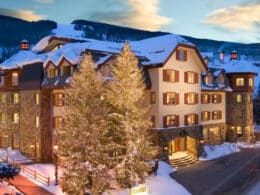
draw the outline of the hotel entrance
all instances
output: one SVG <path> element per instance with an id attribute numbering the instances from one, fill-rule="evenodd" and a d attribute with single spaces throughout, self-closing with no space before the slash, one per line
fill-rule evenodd
<path id="1" fill-rule="evenodd" d="M 169 159 L 171 159 L 175 157 L 176 155 L 178 156 L 182 154 L 180 153 L 186 153 L 188 152 L 193 154 L 197 156 L 197 141 L 196 139 L 189 136 L 186 136 L 182 137 L 178 137 L 173 140 L 169 142 L 168 147 L 168 151 Z"/>

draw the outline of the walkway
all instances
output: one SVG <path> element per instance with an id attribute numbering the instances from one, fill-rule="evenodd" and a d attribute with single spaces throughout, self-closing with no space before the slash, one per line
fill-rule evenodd
<path id="1" fill-rule="evenodd" d="M 10 184 L 13 185 L 20 191 L 27 195 L 53 195 L 53 194 L 44 189 L 37 185 L 27 178 L 19 174 L 18 176 L 14 176 L 16 177 L 12 180 L 11 178 L 9 181 Z"/>
<path id="2" fill-rule="evenodd" d="M 172 174 L 173 178 L 180 183 L 190 192 L 194 195 L 201 195 L 224 194 L 240 194 L 247 188 L 251 181 L 257 174 L 256 172 L 250 171 L 252 167 L 260 166 L 260 149 L 241 149 L 241 151 L 218 159 L 204 162 L 199 162 L 195 164 L 185 168 L 181 168 L 176 172 Z"/>

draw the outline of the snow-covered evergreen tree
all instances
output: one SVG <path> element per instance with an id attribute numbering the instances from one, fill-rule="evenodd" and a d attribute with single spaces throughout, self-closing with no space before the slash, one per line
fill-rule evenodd
<path id="1" fill-rule="evenodd" d="M 109 180 L 108 175 L 107 163 L 105 151 L 106 147 L 104 146 L 107 142 L 103 135 L 106 134 L 107 123 L 104 118 L 107 112 L 103 96 L 104 91 L 104 87 L 102 79 L 99 73 L 94 70 L 94 64 L 91 55 L 83 55 L 83 57 L 78 71 L 73 74 L 70 87 L 65 90 L 65 95 L 66 103 L 64 109 L 64 123 L 59 131 L 58 141 L 61 147 L 59 154 L 61 161 L 61 165 L 63 169 L 62 182 L 62 187 L 65 192 L 72 195 L 77 195 L 85 190 L 95 195 L 101 193 L 108 185 Z"/>
<path id="2" fill-rule="evenodd" d="M 124 48 L 116 60 L 115 64 L 112 69 L 113 80 L 107 84 L 107 90 L 106 99 L 111 109 L 109 117 L 110 125 L 110 134 L 113 140 L 111 143 L 111 148 L 113 148 L 113 154 L 116 164 L 114 169 L 116 174 L 116 179 L 121 187 L 129 187 L 144 181 L 144 178 L 147 176 L 150 169 L 150 161 L 156 153 L 156 149 L 150 141 L 148 130 L 150 123 L 147 116 L 148 108 L 144 107 L 145 88 L 142 71 L 138 68 L 138 61 L 134 54 L 131 52 L 129 44 L 125 44 Z"/>

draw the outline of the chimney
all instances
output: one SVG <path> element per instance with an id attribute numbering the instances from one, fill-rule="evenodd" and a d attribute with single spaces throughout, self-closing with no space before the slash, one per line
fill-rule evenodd
<path id="1" fill-rule="evenodd" d="M 222 62 L 224 59 L 224 55 L 223 51 L 220 51 L 219 54 L 219 58 Z"/>
<path id="2" fill-rule="evenodd" d="M 237 50 L 236 52 L 235 50 L 231 52 L 230 56 L 230 60 L 237 60 L 238 58 Z"/>
<path id="3" fill-rule="evenodd" d="M 23 50 L 29 50 L 29 48 L 30 46 L 28 41 L 26 40 L 22 40 L 20 43 L 20 49 Z"/>

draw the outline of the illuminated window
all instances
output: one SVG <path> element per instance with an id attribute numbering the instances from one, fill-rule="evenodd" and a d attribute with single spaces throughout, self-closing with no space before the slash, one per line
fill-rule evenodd
<path id="1" fill-rule="evenodd" d="M 222 118 L 222 112 L 220 111 L 213 111 L 212 114 L 212 120 L 218 120 Z"/>
<path id="2" fill-rule="evenodd" d="M 64 105 L 64 103 L 65 97 L 63 93 L 55 93 L 54 96 L 54 106 L 59 106 L 59 107 Z"/>
<path id="3" fill-rule="evenodd" d="M 203 111 L 201 114 L 201 119 L 202 121 L 206 121 L 210 120 L 210 112 L 206 111 Z"/>
<path id="4" fill-rule="evenodd" d="M 168 69 L 167 70 L 163 70 L 163 81 L 170 82 L 179 82 L 179 71 Z"/>
<path id="5" fill-rule="evenodd" d="M 252 95 L 248 94 L 247 97 L 247 102 L 250 103 L 252 102 Z"/>
<path id="6" fill-rule="evenodd" d="M 17 72 L 13 72 L 15 73 L 12 73 L 12 86 L 18 86 L 19 80 L 19 76 Z"/>
<path id="7" fill-rule="evenodd" d="M 203 139 L 208 139 L 208 128 L 204 128 L 202 129 Z"/>
<path id="8" fill-rule="evenodd" d="M 150 92 L 150 104 L 155 104 L 156 102 L 156 93 L 154 92 Z"/>
<path id="9" fill-rule="evenodd" d="M 14 104 L 18 104 L 19 102 L 19 93 L 14 93 L 13 96 L 13 102 Z"/>
<path id="10" fill-rule="evenodd" d="M 151 127 L 154 128 L 155 126 L 155 119 L 156 121 L 154 114 L 153 117 L 152 115 L 150 119 L 151 123 Z"/>
<path id="11" fill-rule="evenodd" d="M 177 115 L 167 115 L 164 119 L 164 127 L 175 127 L 179 126 L 179 116 Z"/>
<path id="12" fill-rule="evenodd" d="M 236 102 L 238 103 L 242 103 L 243 99 L 241 94 L 237 94 L 239 95 L 236 95 Z"/>
<path id="13" fill-rule="evenodd" d="M 40 94 L 39 93 L 35 93 L 35 104 L 38 105 L 40 104 Z"/>
<path id="14" fill-rule="evenodd" d="M 13 114 L 13 123 L 19 123 L 19 113 L 17 112 Z"/>
<path id="15" fill-rule="evenodd" d="M 189 115 L 185 115 L 185 125 L 187 126 L 191 125 L 198 124 L 198 118 L 197 114 L 187 114 Z"/>
<path id="16" fill-rule="evenodd" d="M 164 93 L 163 96 L 163 104 L 166 105 L 174 105 L 179 104 L 179 94 L 174 92 L 167 92 L 169 93 Z"/>
<path id="17" fill-rule="evenodd" d="M 210 74 L 204 77 L 204 81 L 206 85 L 213 85 L 213 76 Z"/>
<path id="18" fill-rule="evenodd" d="M 0 116 L 0 123 L 6 123 L 6 117 L 7 119 L 6 114 L 7 113 L 1 113 Z"/>
<path id="19" fill-rule="evenodd" d="M 221 94 L 213 94 L 212 97 L 212 103 L 221 103 Z"/>
<path id="20" fill-rule="evenodd" d="M 59 116 L 55 116 L 54 119 L 53 128 L 56 129 L 60 128 L 62 123 L 63 123 L 63 118 Z"/>
<path id="21" fill-rule="evenodd" d="M 202 104 L 206 104 L 210 103 L 210 95 L 208 94 L 202 94 L 201 97 L 201 102 Z"/>
<path id="22" fill-rule="evenodd" d="M 248 81 L 248 85 L 251 87 L 253 87 L 254 83 L 253 78 L 249 78 Z"/>
<path id="23" fill-rule="evenodd" d="M 245 82 L 244 84 L 244 78 L 236 78 L 236 86 L 244 86 Z"/>
<path id="24" fill-rule="evenodd" d="M 41 117 L 37 116 L 35 118 L 35 126 L 38 128 L 40 125 L 40 118 Z"/>
<path id="25" fill-rule="evenodd" d="M 49 68 L 47 71 L 47 77 L 50 78 L 55 78 L 57 75 L 57 70 L 54 68 Z"/>
<path id="26" fill-rule="evenodd" d="M 236 131 L 237 129 L 237 136 L 240 137 L 243 135 L 242 127 L 241 126 L 237 126 Z"/>
<path id="27" fill-rule="evenodd" d="M 6 94 L 4 92 L 1 96 L 1 103 L 4 104 L 6 103 Z"/>
<path id="28" fill-rule="evenodd" d="M 185 104 L 197 104 L 198 102 L 198 94 L 196 93 L 186 93 L 184 94 L 185 96 Z"/>
<path id="29" fill-rule="evenodd" d="M 184 79 L 185 83 L 191 83 L 189 84 L 198 83 L 198 74 L 194 72 L 185 72 L 184 75 Z"/>

